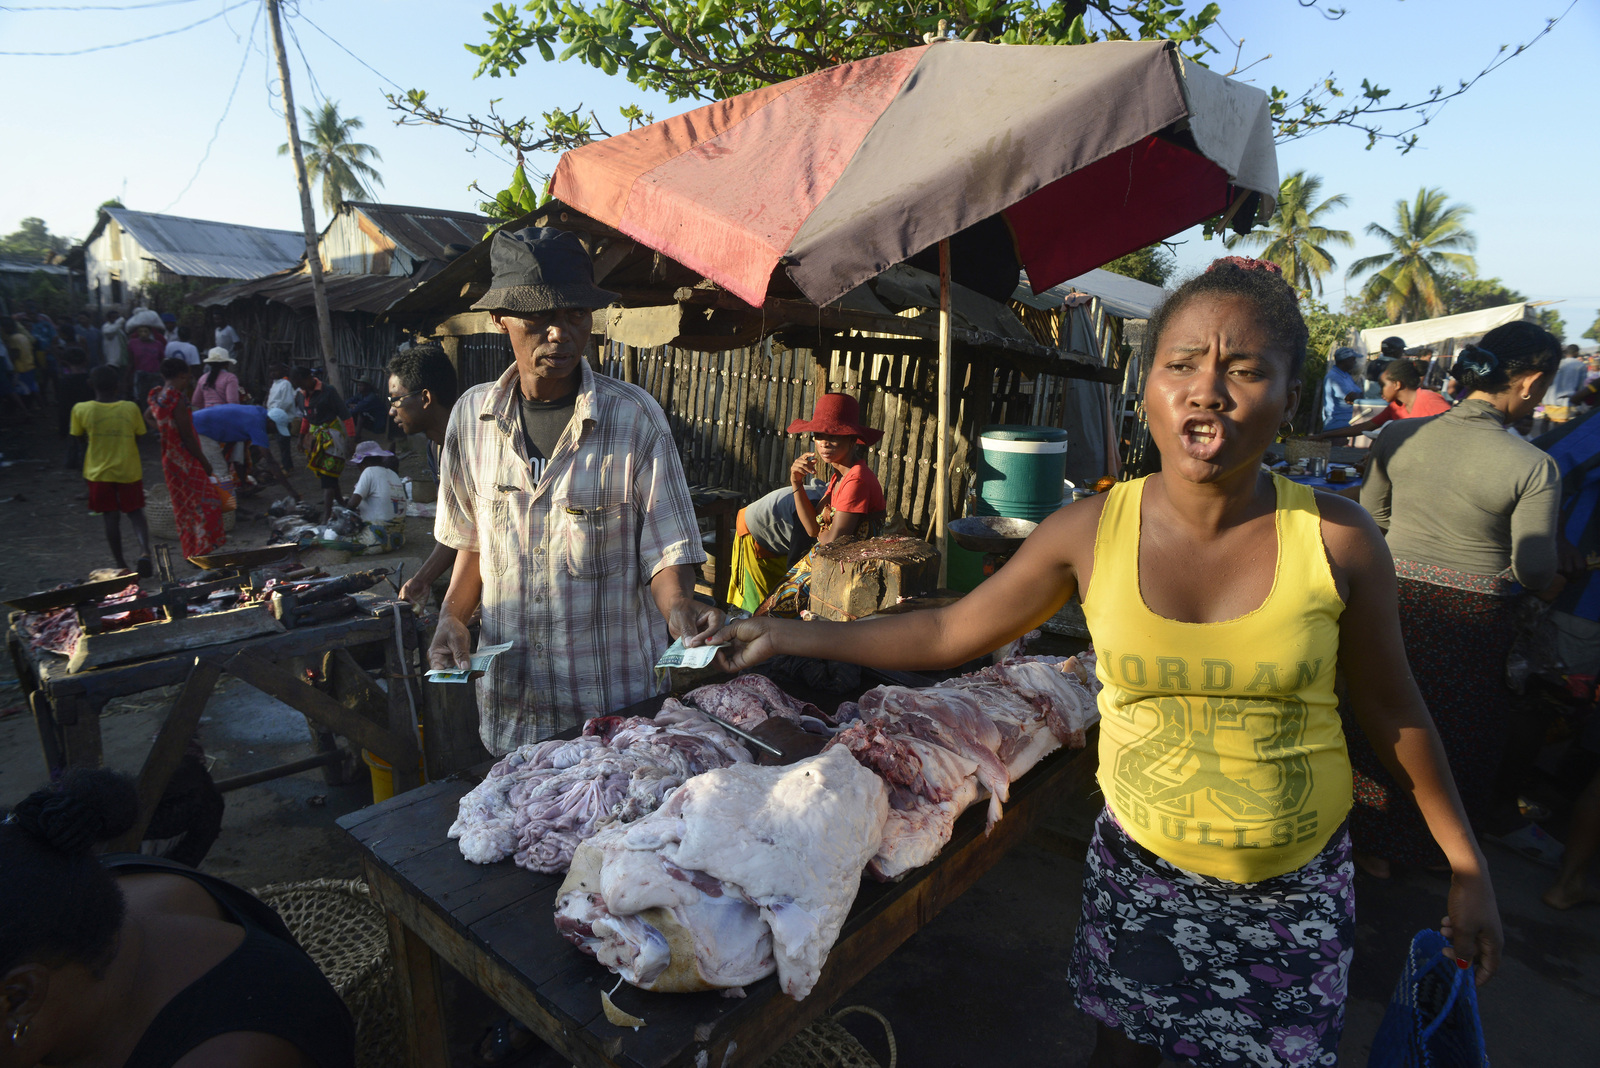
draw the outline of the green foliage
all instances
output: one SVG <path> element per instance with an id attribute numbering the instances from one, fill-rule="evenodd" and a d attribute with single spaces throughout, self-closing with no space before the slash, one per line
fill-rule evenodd
<path id="1" fill-rule="evenodd" d="M 109 208 L 117 208 L 122 209 L 127 206 L 116 196 L 101 203 L 96 211 L 102 211 Z"/>
<path id="2" fill-rule="evenodd" d="M 31 273 L 21 282 L 0 283 L 0 290 L 13 304 L 14 309 L 23 307 L 26 301 L 34 301 L 40 310 L 58 321 L 65 317 L 69 318 L 81 310 L 81 302 L 73 298 L 66 285 L 65 280 L 39 270 Z"/>
<path id="3" fill-rule="evenodd" d="M 1243 235 L 1231 235 L 1224 240 L 1227 247 L 1245 246 L 1261 249 L 1260 258 L 1278 264 L 1291 284 L 1303 292 L 1321 294 L 1323 276 L 1331 272 L 1337 263 L 1326 246 L 1335 244 L 1350 248 L 1355 242 L 1348 231 L 1330 229 L 1321 224 L 1326 215 L 1335 209 L 1347 206 L 1348 198 L 1342 193 L 1317 202 L 1324 179 L 1299 169 L 1282 179 L 1277 207 L 1266 228 Z"/>
<path id="4" fill-rule="evenodd" d="M 21 220 L 18 230 L 0 239 L 0 256 L 25 262 L 50 263 L 56 255 L 62 254 L 72 247 L 73 241 L 62 235 L 51 234 L 44 220 L 37 217 L 28 217 Z"/>
<path id="5" fill-rule="evenodd" d="M 330 217 L 337 212 L 340 203 L 345 200 L 371 196 L 371 187 L 383 185 L 381 174 L 366 161 L 381 160 L 381 154 L 373 146 L 352 141 L 351 135 L 365 125 L 359 117 L 340 117 L 337 101 L 325 100 L 317 113 L 308 108 L 302 109 L 310 139 L 301 141 L 300 146 L 309 180 L 320 183 L 323 205 Z M 290 155 L 290 146 L 286 143 L 279 146 L 278 155 Z"/>
<path id="6" fill-rule="evenodd" d="M 513 174 L 509 187 L 495 195 L 493 199 L 480 202 L 479 211 L 497 221 L 486 229 L 486 236 L 500 224 L 520 217 L 536 209 L 539 202 L 538 192 L 528 180 L 524 165 L 519 162 L 514 165 Z"/>
<path id="7" fill-rule="evenodd" d="M 1366 234 L 1381 239 L 1388 247 L 1385 252 L 1358 260 L 1349 267 L 1349 277 L 1373 272 L 1362 290 L 1363 300 L 1382 301 L 1391 321 L 1408 322 L 1443 315 L 1446 307 L 1442 290 L 1443 276 L 1449 269 L 1475 276 L 1478 267 L 1470 252 L 1476 245 L 1476 237 L 1464 224 L 1473 209 L 1465 205 L 1450 205 L 1442 189 L 1423 187 L 1413 201 L 1399 200 L 1395 206 L 1395 226 L 1392 231 L 1375 222 L 1367 225 Z"/>
<path id="8" fill-rule="evenodd" d="M 480 59 L 477 74 L 497 77 L 515 73 L 528 62 L 527 50 L 534 49 L 545 62 L 574 60 L 612 74 L 622 73 L 642 89 L 664 93 L 670 100 L 724 98 L 843 63 L 945 37 L 1015 44 L 1077 44 L 1100 40 L 1173 39 L 1196 59 L 1218 50 L 1207 38 L 1220 16 L 1220 5 L 1209 2 L 1190 14 L 1184 0 L 1084 0 L 1044 3 L 1033 0 L 970 0 L 831 3 L 812 0 L 607 0 L 586 4 L 563 0 L 531 0 L 519 11 L 515 4 L 497 3 L 483 16 L 490 28 L 487 42 L 465 47 Z"/>
<path id="9" fill-rule="evenodd" d="M 1104 265 L 1102 269 L 1162 287 L 1175 270 L 1175 256 L 1161 244 L 1157 243 L 1124 255 Z"/>
<path id="10" fill-rule="evenodd" d="M 1595 321 L 1581 336 L 1586 339 L 1600 341 L 1600 316 L 1597 316 Z"/>

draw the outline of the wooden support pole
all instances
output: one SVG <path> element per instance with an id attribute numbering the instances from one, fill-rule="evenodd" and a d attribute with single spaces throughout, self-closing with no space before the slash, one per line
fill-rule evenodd
<path id="1" fill-rule="evenodd" d="M 940 281 L 939 352 L 936 407 L 937 423 L 936 467 L 934 488 L 935 500 L 931 528 L 934 543 L 939 553 L 938 589 L 947 588 L 948 568 L 946 539 L 949 504 L 948 497 L 948 468 L 949 458 L 948 411 L 950 388 L 951 339 L 951 278 L 950 247 L 948 238 L 940 241 L 939 248 Z"/>
<path id="2" fill-rule="evenodd" d="M 306 247 L 306 255 L 318 325 L 318 332 L 325 378 L 341 395 L 345 393 L 337 363 L 318 243 L 317 231 L 296 117 L 289 67 L 282 38 L 278 0 L 267 0 L 269 22 L 281 85 L 288 132 L 288 140 L 297 182 Z"/>

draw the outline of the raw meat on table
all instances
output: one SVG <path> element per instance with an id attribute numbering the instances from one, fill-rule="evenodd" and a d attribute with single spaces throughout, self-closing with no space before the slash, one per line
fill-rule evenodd
<path id="1" fill-rule="evenodd" d="M 832 749 L 792 765 L 773 767 L 740 764 L 699 775 L 677 790 L 660 809 L 632 824 L 610 826 L 581 845 L 557 898 L 556 926 L 570 940 L 634 984 L 651 990 L 685 991 L 746 985 L 776 969 L 784 991 L 799 1001 L 811 991 L 856 896 L 863 868 L 878 850 L 889 808 L 883 780 L 857 763 L 846 749 Z"/>
<path id="2" fill-rule="evenodd" d="M 654 720 L 638 717 L 599 717 L 585 724 L 585 733 L 577 739 L 554 739 L 521 747 L 495 764 L 482 783 L 462 797 L 448 836 L 459 841 L 464 858 L 485 865 L 511 856 L 518 865 L 540 873 L 566 870 L 579 843 L 610 822 L 635 820 L 658 808 L 672 791 L 705 770 L 752 761 L 749 751 L 728 733 L 695 710 L 669 699 Z"/>

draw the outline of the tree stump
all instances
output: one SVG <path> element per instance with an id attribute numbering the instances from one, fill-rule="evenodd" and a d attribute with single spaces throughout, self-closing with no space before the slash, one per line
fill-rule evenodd
<path id="1" fill-rule="evenodd" d="M 819 618 L 840 621 L 856 620 L 897 604 L 905 598 L 928 596 L 937 590 L 940 555 L 929 542 L 907 537 L 881 537 L 845 541 L 817 547 L 813 560 L 810 593 L 810 611 Z"/>

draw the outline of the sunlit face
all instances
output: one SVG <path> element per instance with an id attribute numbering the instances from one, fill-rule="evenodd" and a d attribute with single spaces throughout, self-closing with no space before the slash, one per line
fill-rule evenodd
<path id="1" fill-rule="evenodd" d="M 1380 379 L 1382 399 L 1387 403 L 1392 403 L 1398 398 L 1401 388 L 1400 384 L 1388 375 L 1384 375 Z"/>
<path id="2" fill-rule="evenodd" d="M 406 390 L 402 382 L 395 375 L 390 375 L 387 382 L 388 411 L 390 416 L 405 434 L 422 432 L 419 423 L 423 407 L 422 391 L 413 392 Z"/>
<path id="3" fill-rule="evenodd" d="M 577 372 L 592 330 L 592 310 L 584 308 L 566 308 L 528 314 L 494 313 L 493 319 L 499 329 L 508 335 L 519 370 L 539 377 L 563 379 Z"/>
<path id="4" fill-rule="evenodd" d="M 1145 388 L 1145 405 L 1152 439 L 1162 456 L 1162 470 L 1194 482 L 1211 482 L 1255 467 L 1283 423 L 1292 417 L 1299 402 L 1300 382 L 1289 377 L 1290 354 L 1273 338 L 1252 301 L 1240 296 L 1205 295 L 1190 300 L 1169 319 L 1162 333 Z"/>
<path id="5" fill-rule="evenodd" d="M 850 436 L 813 435 L 813 448 L 819 460 L 828 464 L 849 464 L 856 439 Z"/>

